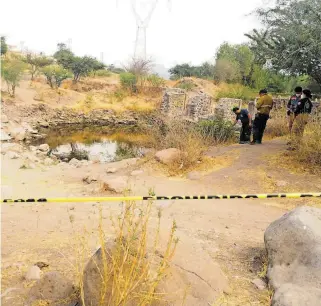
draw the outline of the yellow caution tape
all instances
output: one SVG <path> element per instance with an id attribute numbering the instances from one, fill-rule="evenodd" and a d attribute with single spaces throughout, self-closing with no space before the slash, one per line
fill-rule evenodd
<path id="1" fill-rule="evenodd" d="M 241 194 L 219 195 L 209 195 L 187 196 L 131 196 L 109 197 L 72 197 L 68 198 L 64 197 L 60 198 L 37 198 L 5 199 L 1 199 L 1 203 L 34 203 L 32 202 L 41 203 L 59 203 L 76 202 L 80 203 L 95 202 L 108 202 L 131 201 L 144 201 L 153 200 L 157 201 L 162 200 L 208 200 L 231 199 L 259 199 L 282 198 L 302 198 L 321 197 L 321 192 L 312 192 L 310 193 L 288 193 L 266 194 Z"/>

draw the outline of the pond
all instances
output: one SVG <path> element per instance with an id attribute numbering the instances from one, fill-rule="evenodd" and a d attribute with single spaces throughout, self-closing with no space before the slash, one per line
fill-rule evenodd
<path id="1" fill-rule="evenodd" d="M 117 128 L 109 126 L 90 127 L 78 126 L 76 127 L 63 127 L 41 131 L 48 135 L 43 139 L 34 144 L 46 143 L 50 146 L 51 150 L 50 154 L 54 155 L 63 160 L 68 161 L 72 158 L 94 160 L 92 161 L 109 162 L 118 161 L 124 159 L 143 156 L 148 150 L 148 144 L 150 144 L 150 137 L 141 133 L 136 127 L 129 127 Z"/>

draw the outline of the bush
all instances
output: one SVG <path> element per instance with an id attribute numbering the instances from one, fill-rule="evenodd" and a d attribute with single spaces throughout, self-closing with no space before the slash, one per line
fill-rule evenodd
<path id="1" fill-rule="evenodd" d="M 216 99 L 225 98 L 230 98 L 241 99 L 245 101 L 254 100 L 257 95 L 257 93 L 250 88 L 242 85 L 240 84 L 221 84 L 219 88 L 219 90 L 216 95 Z"/>
<path id="2" fill-rule="evenodd" d="M 103 69 L 98 69 L 100 70 L 92 71 L 89 75 L 89 76 L 94 77 L 108 77 L 112 74 L 111 73 L 109 70 Z"/>
<path id="3" fill-rule="evenodd" d="M 156 87 L 161 87 L 165 85 L 165 80 L 157 75 L 153 74 L 147 77 L 147 82 L 151 85 L 149 86 Z"/>
<path id="4" fill-rule="evenodd" d="M 217 144 L 220 143 L 227 142 L 233 139 L 235 134 L 233 126 L 231 122 L 220 119 L 216 119 L 212 120 L 203 120 L 198 123 L 198 129 L 203 138 L 208 140 L 209 142 L 213 142 Z"/>
<path id="5" fill-rule="evenodd" d="M 71 76 L 70 72 L 61 66 L 59 65 L 51 65 L 44 67 L 42 70 L 43 74 L 45 75 L 47 79 L 47 83 L 49 84 L 51 88 L 59 88 L 63 80 L 67 79 L 67 78 L 71 77 Z"/>
<path id="6" fill-rule="evenodd" d="M 184 80 L 184 81 L 178 84 L 177 87 L 183 89 L 187 91 L 189 91 L 193 90 L 196 86 L 192 81 Z"/>
<path id="7" fill-rule="evenodd" d="M 137 90 L 137 79 L 135 75 L 132 73 L 126 72 L 120 74 L 120 79 L 121 85 L 123 88 L 132 92 L 136 92 Z"/>
<path id="8" fill-rule="evenodd" d="M 304 136 L 300 142 L 296 142 L 297 150 L 294 154 L 294 158 L 301 163 L 315 172 L 320 173 L 321 163 L 321 129 L 320 125 L 314 125 L 310 124 L 312 125 L 307 126 L 306 131 Z"/>

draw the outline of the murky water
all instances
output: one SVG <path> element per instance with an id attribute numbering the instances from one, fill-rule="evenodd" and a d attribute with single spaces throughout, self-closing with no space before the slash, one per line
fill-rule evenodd
<path id="1" fill-rule="evenodd" d="M 116 129 L 112 127 L 107 126 L 103 127 L 84 127 L 62 128 L 43 131 L 47 134 L 47 137 L 40 142 L 44 143 L 48 143 L 51 149 L 52 149 L 51 154 L 55 155 L 61 159 L 70 159 L 75 158 L 79 159 L 98 160 L 101 162 L 107 162 L 116 161 L 128 158 L 143 156 L 147 149 L 150 138 L 146 135 L 141 134 L 137 129 L 131 127 L 129 128 Z"/>

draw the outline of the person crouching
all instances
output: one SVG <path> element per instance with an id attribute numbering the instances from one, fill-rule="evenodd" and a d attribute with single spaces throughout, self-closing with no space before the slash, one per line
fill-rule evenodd
<path id="1" fill-rule="evenodd" d="M 251 116 L 248 111 L 247 109 L 240 109 L 237 107 L 235 107 L 231 110 L 236 114 L 236 118 L 234 124 L 234 125 L 240 120 L 242 124 L 242 126 L 240 134 L 240 139 L 239 143 L 242 144 L 249 144 L 250 142 L 251 131 L 252 121 Z"/>

